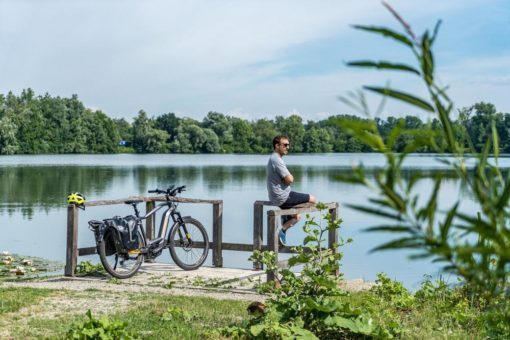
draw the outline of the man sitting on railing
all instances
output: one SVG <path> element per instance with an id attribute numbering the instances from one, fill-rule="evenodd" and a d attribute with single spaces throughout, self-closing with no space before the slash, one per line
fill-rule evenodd
<path id="1" fill-rule="evenodd" d="M 316 203 L 316 198 L 312 195 L 291 191 L 290 184 L 294 182 L 294 178 L 287 168 L 282 158 L 286 153 L 287 155 L 290 145 L 288 136 L 280 135 L 273 138 L 273 151 L 267 164 L 267 187 L 269 199 L 273 204 L 278 206 L 282 209 L 288 209 L 303 203 Z M 282 227 L 279 231 L 279 240 L 281 245 L 285 246 L 286 242 L 286 231 L 297 223 L 300 218 L 299 214 L 282 216 Z"/>

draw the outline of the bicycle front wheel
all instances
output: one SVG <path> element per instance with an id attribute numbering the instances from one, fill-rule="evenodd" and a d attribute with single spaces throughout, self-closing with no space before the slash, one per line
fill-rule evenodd
<path id="1" fill-rule="evenodd" d="M 175 223 L 171 228 L 168 241 L 170 254 L 175 263 L 181 268 L 185 270 L 194 270 L 198 268 L 203 264 L 207 257 L 209 248 L 209 242 L 206 230 L 200 222 L 190 217 L 183 217 L 183 224 Z"/>
<path id="2" fill-rule="evenodd" d="M 113 245 L 113 232 L 106 233 L 102 241 L 98 243 L 97 247 L 101 262 L 105 270 L 111 275 L 120 279 L 125 279 L 134 275 L 139 269 L 144 259 L 144 255 L 139 251 L 146 246 L 145 245 L 144 238 L 139 229 L 138 232 L 138 236 L 140 244 L 139 249 L 131 251 L 127 254 L 121 254 L 116 251 Z"/>

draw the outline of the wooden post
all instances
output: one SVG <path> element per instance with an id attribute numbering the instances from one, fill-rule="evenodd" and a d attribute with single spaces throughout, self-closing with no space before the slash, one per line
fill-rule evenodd
<path id="1" fill-rule="evenodd" d="M 277 218 L 274 214 L 274 211 L 268 211 L 267 220 L 267 229 L 268 247 L 268 251 L 273 251 L 275 254 L 275 264 L 278 265 L 278 242 L 277 231 L 278 233 L 277 224 Z M 267 281 L 275 281 L 277 272 L 268 272 L 267 275 Z"/>
<path id="2" fill-rule="evenodd" d="M 155 221 L 155 216 L 154 214 L 146 218 L 146 236 L 148 240 L 150 240 L 154 239 Z M 153 201 L 147 201 L 146 204 L 146 213 L 150 212 L 155 206 L 155 202 Z"/>
<path id="3" fill-rule="evenodd" d="M 263 234 L 263 205 L 255 201 L 254 206 L 254 224 L 253 229 L 253 250 L 262 250 Z M 262 270 L 263 266 L 262 263 L 257 262 L 253 262 L 253 268 L 256 270 Z"/>
<path id="4" fill-rule="evenodd" d="M 335 228 L 334 230 L 329 230 L 328 235 L 328 248 L 332 249 L 333 253 L 337 253 L 338 241 L 338 229 Z M 338 217 L 338 205 L 337 203 L 335 208 L 329 209 L 330 218 L 332 222 L 335 221 Z M 340 274 L 338 262 L 334 272 L 334 273 L 337 277 Z"/>
<path id="5" fill-rule="evenodd" d="M 223 206 L 223 202 L 218 202 L 213 204 L 213 245 L 212 254 L 213 256 L 212 263 L 214 267 L 223 267 L 222 248 L 222 222 Z"/>
<path id="6" fill-rule="evenodd" d="M 74 276 L 77 264 L 78 248 L 77 249 L 78 239 L 78 208 L 74 205 L 68 205 L 67 220 L 67 242 L 66 255 L 65 276 Z"/>

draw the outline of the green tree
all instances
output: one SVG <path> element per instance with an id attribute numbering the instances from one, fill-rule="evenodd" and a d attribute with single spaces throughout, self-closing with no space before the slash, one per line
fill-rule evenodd
<path id="1" fill-rule="evenodd" d="M 155 120 L 154 128 L 161 130 L 166 131 L 169 137 L 168 143 L 169 142 L 170 142 L 173 137 L 175 136 L 176 132 L 179 122 L 180 119 L 173 113 L 166 113 L 157 117 Z"/>
<path id="2" fill-rule="evenodd" d="M 19 142 L 20 150 L 23 153 L 34 154 L 47 153 L 51 152 L 51 147 L 46 139 L 47 134 L 46 131 L 48 129 L 45 118 L 41 111 L 37 109 L 33 111 L 27 107 L 18 117 L 18 122 L 19 130 L 18 128 L 17 138 Z"/>
<path id="3" fill-rule="evenodd" d="M 133 125 L 133 146 L 136 151 L 140 153 L 160 153 L 168 151 L 167 141 L 169 137 L 168 133 L 165 131 L 157 129 L 153 127 L 153 121 L 149 119 L 145 111 L 140 110 L 138 115 L 135 119 Z"/>
<path id="4" fill-rule="evenodd" d="M 77 95 L 73 95 L 70 99 L 64 99 L 64 103 L 66 108 L 67 130 L 65 134 L 64 147 L 64 153 L 87 153 L 88 151 L 86 136 L 86 133 L 83 120 L 85 108 L 83 104 L 78 99 Z"/>
<path id="5" fill-rule="evenodd" d="M 16 140 L 17 127 L 13 120 L 9 116 L 5 116 L 0 119 L 0 154 L 9 155 L 17 153 L 19 149 L 19 145 L 17 139 Z"/>
<path id="6" fill-rule="evenodd" d="M 126 141 L 128 144 L 128 146 L 133 144 L 133 128 L 130 123 L 125 120 L 124 118 L 119 118 L 121 119 L 113 119 L 113 123 L 115 124 L 115 128 L 117 131 L 119 135 L 120 140 Z"/>
<path id="7" fill-rule="evenodd" d="M 254 142 L 252 146 L 254 152 L 259 153 L 269 153 L 273 149 L 272 142 L 273 138 L 278 135 L 278 133 L 275 127 L 275 123 L 271 120 L 267 119 L 260 119 L 252 123 L 252 128 L 254 135 Z"/>
<path id="8" fill-rule="evenodd" d="M 84 113 L 84 118 L 83 120 L 85 131 L 88 148 L 88 152 L 95 153 L 112 153 L 116 151 L 118 143 L 120 139 L 115 123 L 101 111 L 93 111 L 86 109 Z"/>
<path id="9" fill-rule="evenodd" d="M 492 122 L 496 120 L 496 109 L 494 105 L 489 103 L 480 102 L 470 107 L 466 113 L 470 118 L 468 121 L 467 130 L 472 143 L 477 151 L 481 151 L 487 139 L 491 132 L 491 126 Z"/>
<path id="10" fill-rule="evenodd" d="M 59 97 L 53 98 L 47 92 L 43 97 L 39 97 L 40 107 L 46 123 L 45 137 L 44 138 L 48 143 L 50 153 L 64 153 L 67 135 L 67 131 L 69 130 L 69 122 L 67 118 L 67 109 L 63 100 Z"/>
<path id="11" fill-rule="evenodd" d="M 218 136 L 216 134 L 212 129 L 204 128 L 203 131 L 205 135 L 205 140 L 201 148 L 202 152 L 207 153 L 220 153 L 222 150 L 220 145 Z"/>
<path id="12" fill-rule="evenodd" d="M 235 117 L 231 117 L 232 134 L 236 137 L 232 146 L 232 152 L 237 153 L 252 153 L 253 151 L 252 145 L 253 145 L 255 140 L 255 136 L 253 131 L 252 126 L 249 122 L 243 119 Z"/>
<path id="13" fill-rule="evenodd" d="M 221 147 L 223 152 L 228 153 L 233 152 L 233 148 L 234 134 L 233 129 L 230 118 L 221 113 L 210 111 L 204 119 L 202 123 L 202 127 L 211 129 L 217 136 Z"/>
<path id="14" fill-rule="evenodd" d="M 176 135 L 170 146 L 170 151 L 178 153 L 198 153 L 203 150 L 203 146 L 207 139 L 207 136 L 203 129 L 200 127 L 196 121 L 188 118 L 180 120 L 176 133 Z"/>
<path id="15" fill-rule="evenodd" d="M 332 152 L 332 145 L 331 141 L 332 137 L 327 129 L 318 127 L 313 127 L 305 131 L 303 146 L 303 151 L 309 153 Z"/>
<path id="16" fill-rule="evenodd" d="M 303 152 L 303 142 L 305 131 L 304 125 L 301 117 L 297 115 L 292 115 L 286 118 L 279 116 L 276 117 L 276 123 L 277 129 L 280 133 L 288 136 L 289 137 L 293 152 Z"/>
<path id="17" fill-rule="evenodd" d="M 163 153 L 168 152 L 169 148 L 167 141 L 169 137 L 167 132 L 165 131 L 153 128 L 150 128 L 145 136 L 144 145 L 144 149 L 143 149 L 145 153 Z"/>

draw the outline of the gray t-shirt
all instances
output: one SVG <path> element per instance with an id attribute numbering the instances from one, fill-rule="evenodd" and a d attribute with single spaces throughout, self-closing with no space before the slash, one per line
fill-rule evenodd
<path id="1" fill-rule="evenodd" d="M 285 164 L 282 158 L 277 152 L 273 152 L 268 161 L 266 170 L 267 174 L 267 187 L 269 200 L 275 205 L 279 206 L 283 204 L 288 198 L 291 190 L 290 186 L 283 182 L 283 178 L 291 174 L 290 173 Z"/>

